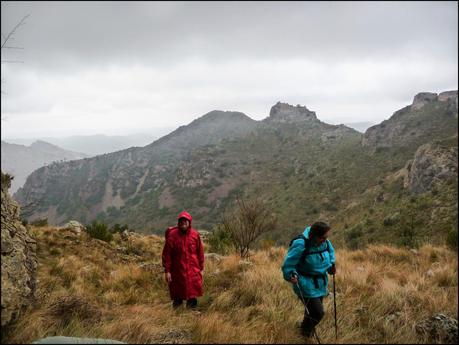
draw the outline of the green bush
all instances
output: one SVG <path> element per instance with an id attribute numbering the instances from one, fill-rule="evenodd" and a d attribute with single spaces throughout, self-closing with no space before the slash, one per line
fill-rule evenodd
<path id="1" fill-rule="evenodd" d="M 452 229 L 448 232 L 447 239 L 447 245 L 452 249 L 456 251 L 457 251 L 458 247 L 458 229 L 456 228 L 450 228 Z"/>
<path id="2" fill-rule="evenodd" d="M 359 249 L 363 247 L 362 238 L 363 234 L 360 223 L 358 224 L 352 228 L 346 230 L 345 233 L 345 241 L 348 248 L 352 250 Z"/>
<path id="3" fill-rule="evenodd" d="M 400 220 L 400 214 L 401 213 L 397 212 L 384 218 L 383 223 L 384 226 L 391 226 L 398 223 Z"/>
<path id="4" fill-rule="evenodd" d="M 223 229 L 223 227 L 217 225 L 208 237 L 207 242 L 209 243 L 211 251 L 220 254 L 225 255 L 229 253 L 233 246 L 232 243 L 231 234 Z"/>
<path id="5" fill-rule="evenodd" d="M 104 241 L 109 242 L 113 239 L 113 235 L 110 232 L 106 224 L 102 223 L 98 223 L 95 221 L 90 225 L 86 225 L 86 230 L 91 237 L 94 238 Z"/>
<path id="6" fill-rule="evenodd" d="M 121 233 L 125 230 L 128 230 L 128 225 L 126 224 L 121 226 L 121 225 L 117 223 L 111 228 L 110 229 L 110 233 L 114 234 L 115 233 Z"/>

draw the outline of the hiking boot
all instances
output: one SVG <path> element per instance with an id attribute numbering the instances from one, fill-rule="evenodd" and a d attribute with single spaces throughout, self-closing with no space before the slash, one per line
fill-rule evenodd
<path id="1" fill-rule="evenodd" d="M 186 306 L 187 308 L 192 309 L 196 309 L 197 307 L 197 300 L 196 298 L 192 298 L 188 300 L 187 299 Z"/>
<path id="2" fill-rule="evenodd" d="M 314 330 L 312 330 L 314 329 L 310 330 L 303 328 L 301 328 L 301 332 L 302 336 L 304 336 L 306 338 L 312 338 L 314 334 Z"/>
<path id="3" fill-rule="evenodd" d="M 172 305 L 174 309 L 176 309 L 181 306 L 183 301 L 180 299 L 174 299 Z"/>

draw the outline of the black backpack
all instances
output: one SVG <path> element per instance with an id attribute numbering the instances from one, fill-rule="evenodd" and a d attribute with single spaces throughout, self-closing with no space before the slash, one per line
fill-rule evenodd
<path id="1" fill-rule="evenodd" d="M 304 241 L 304 246 L 305 248 L 300 259 L 299 263 L 303 262 L 305 259 L 307 255 L 318 254 L 322 255 L 321 256 L 322 260 L 324 260 L 322 253 L 326 251 L 329 251 L 329 242 L 330 241 L 326 240 L 326 247 L 324 250 L 311 252 L 310 249 L 310 239 L 306 238 L 302 233 L 294 238 L 290 241 L 289 248 L 290 248 L 293 242 L 298 239 L 302 238 Z"/>

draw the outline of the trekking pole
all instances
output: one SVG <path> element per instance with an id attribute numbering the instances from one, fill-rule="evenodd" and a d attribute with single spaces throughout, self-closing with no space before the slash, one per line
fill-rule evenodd
<path id="1" fill-rule="evenodd" d="M 336 297 L 335 280 L 335 274 L 333 274 L 333 288 L 334 304 L 334 308 L 335 326 L 335 340 L 337 340 L 337 319 L 336 302 Z"/>
<path id="2" fill-rule="evenodd" d="M 306 312 L 308 316 L 309 318 L 310 316 L 309 311 L 307 307 L 307 303 L 306 303 L 300 287 L 299 284 L 298 276 L 296 274 L 295 276 L 297 277 L 297 281 L 296 285 L 300 293 L 301 299 L 305 307 Z M 315 328 L 314 326 L 313 331 L 314 335 L 316 338 L 318 344 L 321 345 L 320 340 L 316 332 Z"/>

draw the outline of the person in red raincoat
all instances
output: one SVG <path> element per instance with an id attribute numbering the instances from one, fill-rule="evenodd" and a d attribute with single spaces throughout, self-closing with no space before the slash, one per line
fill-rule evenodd
<path id="1" fill-rule="evenodd" d="M 162 254 L 162 264 L 165 270 L 165 279 L 169 286 L 170 296 L 173 301 L 173 307 L 177 307 L 181 305 L 184 299 L 187 301 L 187 307 L 193 308 L 197 306 L 197 297 L 203 296 L 203 285 L 202 272 L 204 269 L 204 254 L 203 245 L 199 233 L 191 227 L 192 217 L 188 212 L 184 211 L 178 215 L 178 226 L 166 229 L 166 239 Z"/>

